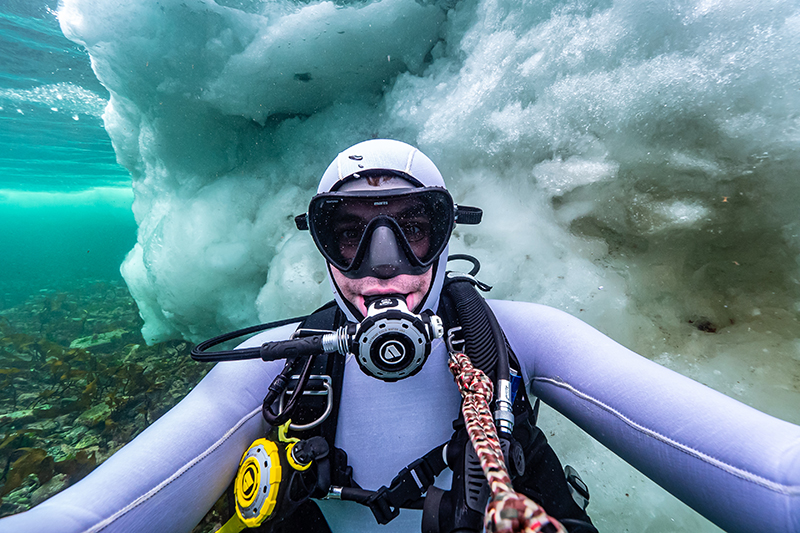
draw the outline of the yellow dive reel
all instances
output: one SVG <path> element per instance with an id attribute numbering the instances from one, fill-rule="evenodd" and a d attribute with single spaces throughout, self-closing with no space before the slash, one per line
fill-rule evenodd
<path id="1" fill-rule="evenodd" d="M 243 455 L 234 481 L 235 513 L 216 533 L 237 533 L 246 528 L 258 527 L 272 516 L 282 496 L 284 478 L 292 482 L 294 472 L 303 472 L 309 469 L 312 463 L 311 457 L 303 453 L 295 454 L 295 445 L 305 442 L 295 438 L 287 438 L 285 434 L 291 421 L 287 422 L 278 429 L 278 443 L 266 438 L 260 438 L 253 442 Z"/>

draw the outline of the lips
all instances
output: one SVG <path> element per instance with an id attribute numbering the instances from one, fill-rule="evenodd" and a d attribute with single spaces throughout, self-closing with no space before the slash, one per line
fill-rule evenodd
<path id="1" fill-rule="evenodd" d="M 363 293 L 361 297 L 366 298 L 376 296 L 397 295 L 406 298 L 411 293 L 403 292 L 402 290 L 389 288 L 382 288 L 379 290 L 370 290 Z"/>
<path id="2" fill-rule="evenodd" d="M 413 309 L 419 303 L 415 301 L 415 297 L 411 293 L 403 292 L 399 290 L 388 288 L 382 288 L 379 290 L 370 290 L 358 296 L 358 306 L 362 314 L 366 315 L 367 309 L 366 302 L 376 297 L 389 296 L 387 295 L 402 297 L 409 309 Z"/>

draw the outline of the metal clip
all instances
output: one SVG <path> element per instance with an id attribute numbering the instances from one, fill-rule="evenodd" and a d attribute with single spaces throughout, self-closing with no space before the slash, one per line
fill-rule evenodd
<path id="1" fill-rule="evenodd" d="M 447 279 L 460 280 L 458 279 L 465 280 L 471 283 L 483 292 L 487 292 L 491 290 L 492 286 L 480 281 L 476 278 L 473 275 L 459 272 L 448 271 L 446 274 Z"/>
<path id="2" fill-rule="evenodd" d="M 322 335 L 330 333 L 334 333 L 329 330 L 325 330 L 302 328 L 298 328 L 300 329 L 295 330 L 290 337 L 290 339 L 294 339 L 307 337 L 315 335 Z"/>
<path id="3" fill-rule="evenodd" d="M 463 352 L 463 345 L 465 344 L 465 340 L 461 338 L 457 338 L 456 335 L 462 331 L 462 327 L 455 327 L 448 330 L 445 342 L 450 353 L 459 353 Z M 456 346 L 461 346 L 461 349 L 456 348 Z"/>
<path id="4" fill-rule="evenodd" d="M 330 376 L 326 375 L 310 375 L 309 382 L 316 379 L 322 381 L 323 390 L 304 390 L 302 395 L 317 396 L 327 395 L 327 404 L 324 412 L 319 418 L 307 424 L 290 424 L 289 429 L 296 431 L 303 431 L 314 428 L 324 422 L 331 413 L 333 407 L 332 380 Z M 284 411 L 284 399 L 287 395 L 291 396 L 295 389 L 288 389 L 280 396 L 279 403 L 279 413 Z M 300 379 L 300 375 L 295 375 L 290 378 L 296 381 Z"/>

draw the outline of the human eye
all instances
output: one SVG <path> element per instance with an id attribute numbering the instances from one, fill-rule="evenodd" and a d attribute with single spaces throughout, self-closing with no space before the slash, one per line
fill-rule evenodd
<path id="1" fill-rule="evenodd" d="M 423 220 L 409 220 L 403 222 L 402 230 L 406 238 L 409 242 L 417 242 L 427 237 L 429 232 L 429 225 Z"/>
<path id="2" fill-rule="evenodd" d="M 357 245 L 362 235 L 363 231 L 362 225 L 354 221 L 347 222 L 343 222 L 335 226 L 335 233 L 338 239 L 342 244 L 349 245 Z"/>

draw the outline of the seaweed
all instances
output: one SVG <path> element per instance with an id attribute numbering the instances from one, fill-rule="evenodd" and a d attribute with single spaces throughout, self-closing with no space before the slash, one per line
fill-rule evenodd
<path id="1" fill-rule="evenodd" d="M 48 455 L 46 450 L 39 448 L 18 448 L 11 453 L 12 458 L 7 463 L 6 470 L 3 476 L 5 482 L 0 492 L 0 496 L 4 496 L 21 485 L 27 479 L 30 474 L 35 474 L 40 484 L 44 484 L 53 477 L 55 461 L 52 457 Z"/>
<path id="2" fill-rule="evenodd" d="M 179 401 L 203 376 L 209 368 L 194 363 L 189 356 L 191 345 L 178 339 L 147 347 L 139 332 L 142 322 L 135 303 L 121 282 L 88 283 L 74 291 L 48 291 L 32 296 L 22 304 L 0 311 L 0 484 L 0 516 L 22 511 L 56 491 L 75 483 Z"/>

